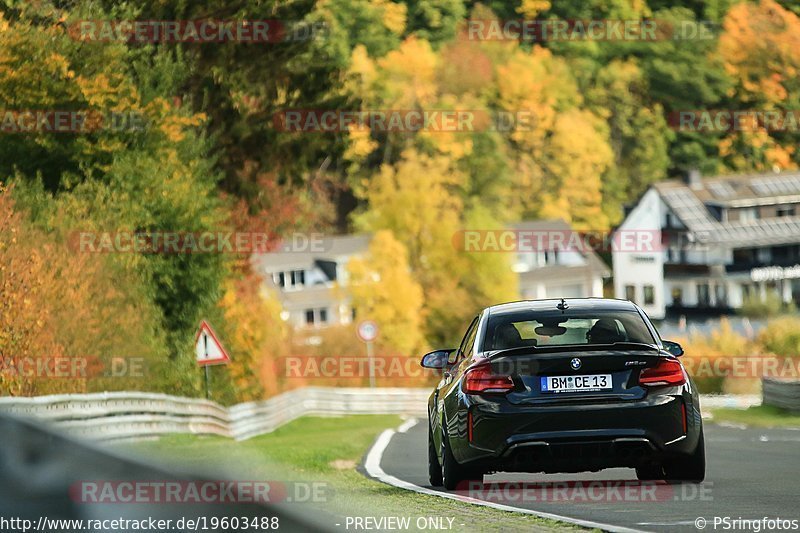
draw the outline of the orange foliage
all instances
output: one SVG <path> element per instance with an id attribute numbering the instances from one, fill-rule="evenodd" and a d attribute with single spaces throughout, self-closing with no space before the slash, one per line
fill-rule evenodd
<path id="1" fill-rule="evenodd" d="M 10 189 L 0 189 L 0 362 L 0 394 L 21 395 L 132 389 L 147 390 L 156 386 L 150 376 L 157 374 L 158 354 L 158 338 L 153 336 L 152 329 L 157 317 L 152 308 L 143 304 L 128 288 L 133 280 L 118 279 L 119 272 L 108 268 L 105 257 L 93 254 L 72 254 L 55 236 L 34 228 L 15 207 Z M 130 361 L 135 357 L 140 371 L 111 375 L 112 361 Z M 72 358 L 68 371 L 58 374 L 53 372 L 53 361 Z"/>

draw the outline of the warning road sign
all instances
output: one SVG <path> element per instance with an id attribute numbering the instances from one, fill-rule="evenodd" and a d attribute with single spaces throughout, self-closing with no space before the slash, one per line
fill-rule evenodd
<path id="1" fill-rule="evenodd" d="M 200 325 L 196 338 L 195 350 L 197 363 L 201 366 L 220 364 L 226 364 L 230 362 L 230 358 L 209 324 L 204 319 Z"/>

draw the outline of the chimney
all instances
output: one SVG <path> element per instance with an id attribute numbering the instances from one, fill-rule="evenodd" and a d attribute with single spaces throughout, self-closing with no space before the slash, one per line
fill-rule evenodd
<path id="1" fill-rule="evenodd" d="M 698 190 L 703 188 L 702 181 L 702 176 L 699 170 L 695 168 L 688 170 L 685 177 L 685 183 L 693 190 Z"/>

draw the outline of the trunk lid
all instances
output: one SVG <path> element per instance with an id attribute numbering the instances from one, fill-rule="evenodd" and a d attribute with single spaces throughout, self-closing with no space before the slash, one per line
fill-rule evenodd
<path id="1" fill-rule="evenodd" d="M 664 355 L 654 346 L 630 343 L 618 343 L 614 345 L 566 346 L 550 347 L 546 349 L 520 348 L 495 352 L 489 355 L 493 372 L 511 375 L 519 387 L 506 395 L 509 402 L 516 404 L 543 404 L 574 402 L 592 403 L 644 399 L 648 390 L 638 384 L 641 369 L 655 367 Z"/>

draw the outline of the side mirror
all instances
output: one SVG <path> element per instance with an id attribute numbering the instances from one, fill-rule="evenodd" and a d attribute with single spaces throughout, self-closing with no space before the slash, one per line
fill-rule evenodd
<path id="1" fill-rule="evenodd" d="M 680 344 L 676 342 L 665 340 L 662 341 L 665 350 L 674 356 L 679 357 L 683 355 L 684 351 Z"/>
<path id="2" fill-rule="evenodd" d="M 435 350 L 424 355 L 420 363 L 422 367 L 434 369 L 443 369 L 447 366 L 450 354 L 456 350 L 450 349 L 444 350 Z"/>

